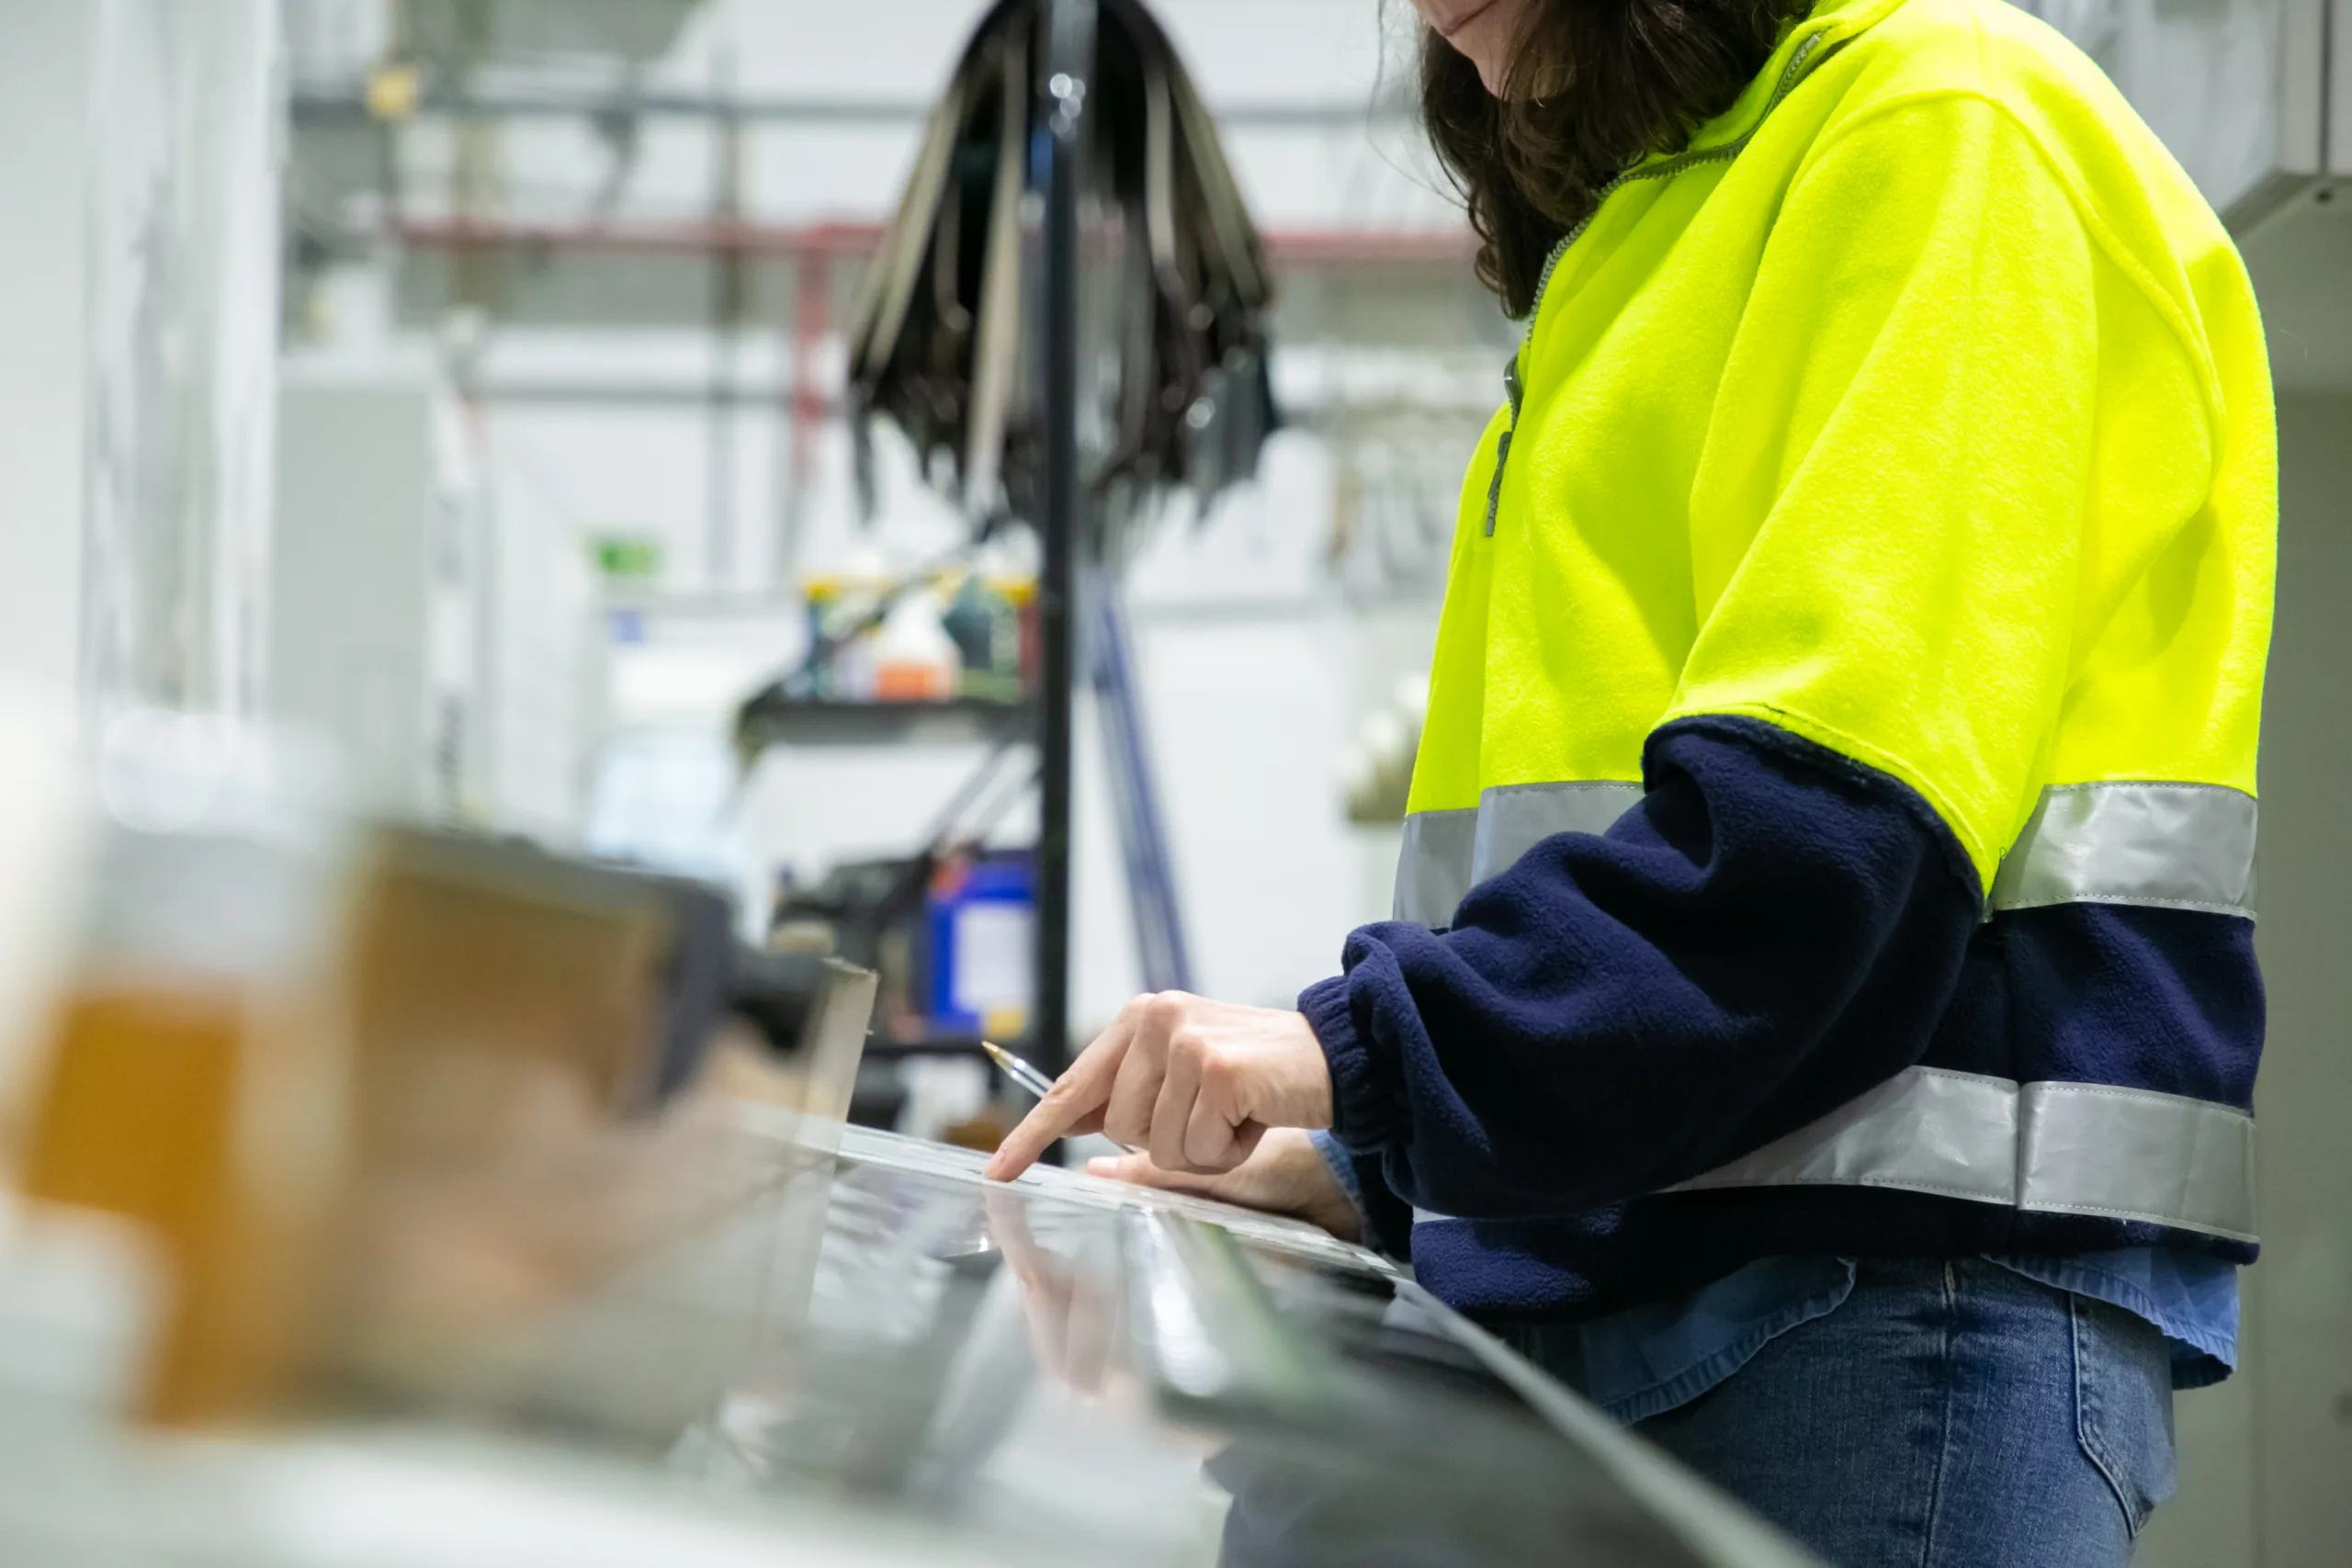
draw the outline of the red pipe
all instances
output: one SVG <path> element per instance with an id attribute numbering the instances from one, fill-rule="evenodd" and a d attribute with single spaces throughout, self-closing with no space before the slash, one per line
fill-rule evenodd
<path id="1" fill-rule="evenodd" d="M 786 519 L 787 529 L 797 534 L 802 501 L 814 479 L 814 446 L 815 434 L 828 415 L 834 390 L 820 375 L 817 361 L 819 346 L 831 332 L 831 271 L 835 252 L 814 247 L 800 254 L 794 268 L 794 310 L 791 332 L 789 370 L 791 384 L 786 466 Z"/>

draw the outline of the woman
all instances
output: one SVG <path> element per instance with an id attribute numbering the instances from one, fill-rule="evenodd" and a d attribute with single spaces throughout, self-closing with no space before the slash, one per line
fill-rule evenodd
<path id="1" fill-rule="evenodd" d="M 1483 238 L 1480 273 L 1530 328 L 1465 485 L 1392 922 L 1364 927 L 1293 1013 L 1170 995 L 1137 998 L 1082 1055 L 990 1166 L 1009 1178 L 1064 1133 L 1098 1127 L 1147 1150 L 1114 1173 L 1311 1214 L 1410 1258 L 1422 1281 L 1839 1564 L 2116 1564 L 2172 1482 L 2171 1391 L 2224 1376 L 2235 1352 L 2235 1267 L 2252 1259 L 2250 1103 L 2263 1016 L 2251 939 L 2254 755 L 2273 572 L 2274 462 L 2268 374 L 2245 269 L 2186 177 L 2091 64 L 2036 20 L 1988 0 L 1423 0 L 1427 124 Z"/>

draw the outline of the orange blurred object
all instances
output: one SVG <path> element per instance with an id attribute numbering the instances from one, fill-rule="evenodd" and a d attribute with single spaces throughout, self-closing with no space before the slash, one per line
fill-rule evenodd
<path id="1" fill-rule="evenodd" d="M 145 1379 L 141 1414 L 158 1422 L 183 1424 L 245 1415 L 273 1405 L 312 1348 L 319 1246 L 338 1198 L 332 1104 L 316 1100 L 317 1075 L 298 1064 L 301 1048 L 256 1016 L 249 998 L 230 981 L 156 982 L 91 985 L 66 1000 L 19 1173 L 24 1191 L 36 1198 L 113 1213 L 143 1224 L 169 1267 L 174 1298 Z"/>
<path id="2" fill-rule="evenodd" d="M 877 664 L 875 674 L 875 698 L 879 701 L 921 701 L 950 699 L 956 694 L 956 671 L 953 667 L 939 663 L 917 662 Z"/>

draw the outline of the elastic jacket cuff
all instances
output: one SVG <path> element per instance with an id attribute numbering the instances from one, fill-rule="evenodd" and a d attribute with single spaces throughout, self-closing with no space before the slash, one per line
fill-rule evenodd
<path id="1" fill-rule="evenodd" d="M 1393 1140 L 1401 1121 L 1386 1066 L 1369 1050 L 1354 1019 L 1349 977 L 1343 975 L 1315 983 L 1300 994 L 1297 1006 L 1322 1046 L 1332 1083 L 1333 1120 L 1331 1133 L 1340 1145 L 1357 1155 L 1376 1155 Z"/>

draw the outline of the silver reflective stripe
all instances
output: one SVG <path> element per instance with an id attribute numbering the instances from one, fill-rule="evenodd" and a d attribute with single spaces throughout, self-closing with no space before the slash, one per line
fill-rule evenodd
<path id="1" fill-rule="evenodd" d="M 1639 784 L 1612 781 L 1578 781 L 1497 786 L 1483 791 L 1478 807 L 1416 813 L 1407 819 L 1396 882 L 1395 918 L 1433 927 L 1450 924 L 1458 905 L 1473 886 L 1504 871 L 1543 839 L 1563 831 L 1603 832 L 1643 797 Z"/>
<path id="2" fill-rule="evenodd" d="M 2253 796 L 2227 786 L 2173 783 L 2112 782 L 2057 786 L 2045 790 L 2031 818 L 1998 868 L 1988 904 L 1996 911 L 2079 901 L 2153 906 L 2252 917 L 2255 911 L 2255 846 L 2258 809 Z"/>
<path id="3" fill-rule="evenodd" d="M 1502 873 L 1542 840 L 1565 830 L 1600 834 L 1643 798 L 1640 784 L 1616 782 L 1533 783 L 1491 788 L 1483 792 L 1478 811 L 1471 875 L 1473 885 Z"/>
<path id="4" fill-rule="evenodd" d="M 2155 1091 L 2049 1081 L 2021 1084 L 2006 1078 L 1914 1066 L 1797 1132 L 1668 1191 L 1767 1186 L 1850 1185 L 1917 1191 L 2029 1210 L 2141 1221 L 2254 1242 L 2253 1118 L 2229 1106 Z"/>
<path id="5" fill-rule="evenodd" d="M 2225 785 L 2131 781 L 2064 785 L 2048 788 L 1996 874 L 1987 910 L 2020 909 L 2068 902 L 2100 902 L 2174 908 L 2254 918 L 2256 808 L 2255 797 Z M 1565 830 L 1601 832 L 1642 797 L 1640 785 L 1610 780 L 1504 785 L 1484 791 L 1479 807 L 1418 813 L 1407 819 L 1395 901 L 1396 918 L 1431 926 L 1446 925 L 1471 886 L 1502 871 L 1544 837 Z"/>
<path id="6" fill-rule="evenodd" d="M 1453 911 L 1470 886 L 1470 869 L 1474 856 L 1478 811 L 1474 807 L 1415 813 L 1406 818 L 1393 902 L 1394 918 L 1434 928 L 1450 924 Z"/>

